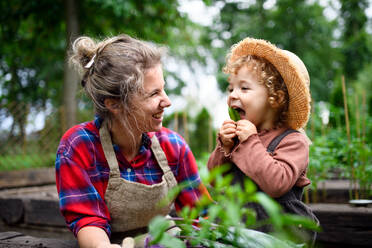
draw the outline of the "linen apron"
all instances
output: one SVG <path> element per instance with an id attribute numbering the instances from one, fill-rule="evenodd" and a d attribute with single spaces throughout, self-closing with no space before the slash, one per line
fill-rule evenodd
<path id="1" fill-rule="evenodd" d="M 120 177 L 120 172 L 118 163 L 108 129 L 106 120 L 104 121 L 99 131 L 102 145 L 104 153 L 110 168 L 110 172 L 108 184 L 104 197 L 111 217 L 111 227 L 113 233 L 121 233 L 120 239 L 122 240 L 125 236 L 133 236 L 137 234 L 146 232 L 150 220 L 157 215 L 166 216 L 171 210 L 172 202 L 165 206 L 159 206 L 159 202 L 167 196 L 169 190 L 178 184 L 169 166 L 165 155 L 155 134 L 151 139 L 151 149 L 159 165 L 163 172 L 162 180 L 159 184 L 147 185 L 126 180 Z"/>

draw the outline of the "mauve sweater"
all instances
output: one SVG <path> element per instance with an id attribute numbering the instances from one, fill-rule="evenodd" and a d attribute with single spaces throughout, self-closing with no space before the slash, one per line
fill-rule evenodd
<path id="1" fill-rule="evenodd" d="M 306 177 L 306 173 L 309 160 L 309 143 L 307 138 L 304 134 L 297 132 L 291 133 L 282 139 L 276 148 L 273 154 L 268 153 L 266 150 L 270 142 L 277 136 L 286 130 L 285 128 L 279 128 L 277 129 L 265 130 L 250 136 L 244 142 L 237 144 L 229 154 L 225 154 L 221 145 L 221 141 L 217 138 L 217 146 L 209 158 L 207 166 L 209 170 L 217 166 L 225 163 L 232 162 L 246 175 L 256 183 L 262 191 L 274 198 L 280 197 L 289 191 L 293 186 L 304 187 L 310 184 L 310 180 Z"/>

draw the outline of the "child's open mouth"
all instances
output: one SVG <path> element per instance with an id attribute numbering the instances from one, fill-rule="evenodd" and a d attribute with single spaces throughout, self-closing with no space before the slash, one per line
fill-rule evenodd
<path id="1" fill-rule="evenodd" d="M 244 119 L 245 115 L 245 111 L 242 109 L 238 107 L 231 107 L 238 112 L 240 116 L 241 119 Z"/>

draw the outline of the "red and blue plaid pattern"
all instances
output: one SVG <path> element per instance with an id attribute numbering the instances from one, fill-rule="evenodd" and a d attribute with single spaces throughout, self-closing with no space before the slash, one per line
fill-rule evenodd
<path id="1" fill-rule="evenodd" d="M 75 126 L 68 130 L 62 138 L 58 148 L 56 160 L 56 182 L 59 195 L 60 209 L 69 227 L 75 236 L 82 227 L 89 225 L 103 228 L 109 235 L 111 234 L 110 221 L 110 215 L 104 200 L 104 196 L 108 182 L 110 170 L 102 149 L 99 136 L 99 129 L 102 122 L 102 118 L 96 117 L 94 121 L 83 123 Z M 158 132 L 144 133 L 139 153 L 132 161 L 127 161 L 120 151 L 119 147 L 114 144 L 114 148 L 118 161 L 122 178 L 149 185 L 161 182 L 163 173 L 150 149 L 152 136 L 156 135 L 168 161 L 170 167 L 178 183 L 189 185 L 180 193 L 175 202 L 175 206 L 177 210 L 187 205 L 192 207 L 202 194 L 208 194 L 200 180 L 195 159 L 188 145 L 180 135 L 166 128 Z"/>

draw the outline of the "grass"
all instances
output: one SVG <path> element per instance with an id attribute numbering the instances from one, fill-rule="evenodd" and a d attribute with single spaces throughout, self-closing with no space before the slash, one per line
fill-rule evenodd
<path id="1" fill-rule="evenodd" d="M 17 170 L 33 168 L 49 167 L 53 167 L 54 166 L 55 158 L 55 153 L 49 153 L 45 154 L 39 153 L 34 153 L 32 154 L 26 154 L 8 155 L 4 155 L 0 156 L 0 171 L 4 171 Z"/>

